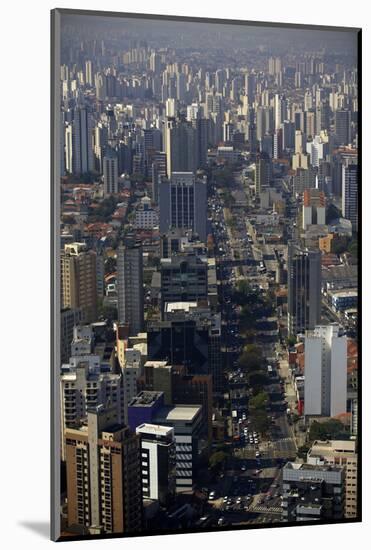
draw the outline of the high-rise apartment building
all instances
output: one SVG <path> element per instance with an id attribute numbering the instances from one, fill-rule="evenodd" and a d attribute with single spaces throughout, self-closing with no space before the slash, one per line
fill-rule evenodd
<path id="1" fill-rule="evenodd" d="M 71 244 L 66 244 L 61 253 L 61 296 L 62 308 L 81 309 L 84 322 L 88 323 L 96 320 L 97 310 L 96 260 L 96 253 L 91 250 L 87 250 L 85 243 L 73 243 Z"/>
<path id="2" fill-rule="evenodd" d="M 128 428 L 118 424 L 115 410 L 98 406 L 88 412 L 87 423 L 77 428 L 67 428 L 64 433 L 66 452 L 67 490 L 67 525 L 81 534 L 137 533 L 142 527 L 142 497 L 140 436 L 131 434 Z"/>
<path id="3" fill-rule="evenodd" d="M 85 63 L 85 84 L 92 87 L 93 85 L 93 69 L 92 62 L 91 60 L 87 60 Z"/>
<path id="4" fill-rule="evenodd" d="M 87 108 L 82 106 L 74 109 L 74 117 L 72 125 L 72 170 L 74 174 L 81 174 L 89 172 L 94 169 L 93 150 L 92 136 L 93 126 L 91 114 Z"/>
<path id="5" fill-rule="evenodd" d="M 174 428 L 155 424 L 149 424 L 145 423 L 140 425 L 136 428 L 136 434 L 140 435 L 141 445 L 142 491 L 143 499 L 158 501 L 161 506 L 165 506 L 171 504 L 175 496 L 176 482 L 176 451 L 174 433 Z"/>
<path id="6" fill-rule="evenodd" d="M 305 332 L 305 330 L 312 329 L 320 323 L 321 315 L 321 253 L 319 249 L 310 249 L 303 247 L 296 242 L 290 241 L 288 247 L 288 330 L 289 334 L 294 335 Z"/>
<path id="7" fill-rule="evenodd" d="M 207 185 L 206 176 L 202 179 L 198 178 L 191 172 L 173 172 L 170 180 L 162 180 L 160 184 L 159 198 L 160 206 L 160 229 L 161 233 L 167 233 L 170 229 L 179 228 L 188 229 L 198 234 L 201 241 L 206 242 L 207 234 Z"/>
<path id="8" fill-rule="evenodd" d="M 152 160 L 151 172 L 152 180 L 152 199 L 155 204 L 159 205 L 159 186 L 162 178 L 166 179 L 166 153 L 162 152 L 156 152 Z"/>
<path id="9" fill-rule="evenodd" d="M 313 331 L 307 331 L 305 338 L 305 358 L 304 415 L 309 416 L 334 416 L 347 412 L 347 337 L 339 335 L 339 325 L 332 324 L 327 326 L 316 326 Z"/>
<path id="10" fill-rule="evenodd" d="M 116 154 L 112 151 L 108 150 L 103 158 L 103 171 L 104 191 L 104 195 L 107 196 L 113 194 L 117 194 L 119 190 L 118 185 L 118 180 L 119 176 L 118 171 L 118 159 Z"/>
<path id="11" fill-rule="evenodd" d="M 90 354 L 80 356 L 72 357 L 69 363 L 63 365 L 60 377 L 61 405 L 61 419 L 62 433 L 65 428 L 77 428 L 87 416 L 87 412 L 90 407 L 101 405 L 115 407 L 116 411 L 116 415 L 119 422 L 124 422 L 124 396 L 121 375 L 110 372 L 103 372 L 98 355 Z M 61 455 L 64 457 L 64 447 Z"/>
<path id="12" fill-rule="evenodd" d="M 118 246 L 117 259 L 118 297 L 118 319 L 120 323 L 129 323 L 129 335 L 135 335 L 143 330 L 144 320 L 143 272 L 143 258 L 142 247 L 140 243 L 129 238 L 125 240 L 125 243 Z"/>

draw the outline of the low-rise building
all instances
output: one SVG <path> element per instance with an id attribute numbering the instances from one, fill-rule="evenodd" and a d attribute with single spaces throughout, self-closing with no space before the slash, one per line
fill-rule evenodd
<path id="1" fill-rule="evenodd" d="M 356 442 L 353 440 L 343 441 L 335 440 L 333 441 L 315 441 L 312 446 L 307 455 L 307 460 L 308 464 L 317 465 L 343 466 L 345 473 L 345 518 L 357 517 L 357 480 L 358 458 L 356 448 Z"/>

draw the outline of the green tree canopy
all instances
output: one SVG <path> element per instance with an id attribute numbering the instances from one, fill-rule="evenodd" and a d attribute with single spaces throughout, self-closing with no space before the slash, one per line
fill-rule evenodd
<path id="1" fill-rule="evenodd" d="M 319 422 L 315 421 L 311 424 L 309 434 L 309 439 L 312 441 L 317 440 L 336 439 L 340 439 L 343 437 L 347 438 L 349 434 L 342 422 L 334 418 L 332 418 L 325 422 Z"/>
<path id="2" fill-rule="evenodd" d="M 228 455 L 224 451 L 220 450 L 219 450 L 210 455 L 209 460 L 209 464 L 210 468 L 215 469 L 219 468 L 225 461 Z"/>
<path id="3" fill-rule="evenodd" d="M 268 402 L 268 395 L 266 391 L 261 391 L 258 393 L 253 397 L 249 400 L 249 410 L 251 411 L 252 409 L 257 410 L 265 410 L 266 406 Z"/>

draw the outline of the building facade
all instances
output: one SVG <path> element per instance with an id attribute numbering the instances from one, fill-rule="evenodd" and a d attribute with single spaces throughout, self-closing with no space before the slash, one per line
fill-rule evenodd
<path id="1" fill-rule="evenodd" d="M 173 172 L 170 180 L 161 180 L 159 188 L 160 222 L 160 229 L 161 233 L 167 233 L 169 230 L 177 228 L 187 229 L 197 233 L 201 241 L 206 242 L 207 232 L 207 187 L 206 176 L 202 179 L 198 178 L 191 172 Z"/>
<path id="2" fill-rule="evenodd" d="M 130 433 L 129 429 L 118 424 L 115 411 L 98 407 L 89 411 L 87 424 L 76 429 L 67 428 L 64 434 L 66 450 L 67 490 L 67 526 L 76 529 L 79 534 L 137 533 L 142 527 L 142 498 L 140 437 Z"/>
<path id="3" fill-rule="evenodd" d="M 301 247 L 297 242 L 290 241 L 288 247 L 288 331 L 290 335 L 295 335 L 309 329 L 314 329 L 315 325 L 319 324 L 321 319 L 321 253 L 319 249 L 310 249 Z"/>
<path id="4" fill-rule="evenodd" d="M 135 335 L 143 330 L 144 320 L 143 272 L 143 256 L 141 244 L 132 240 L 128 240 L 118 247 L 117 258 L 118 298 L 118 319 L 120 323 L 129 323 L 129 335 Z"/>
<path id="5" fill-rule="evenodd" d="M 346 412 L 347 390 L 347 337 L 339 335 L 339 325 L 333 324 L 326 326 L 316 326 L 314 330 L 306 332 L 305 341 L 305 362 L 304 371 L 305 375 L 304 398 L 304 415 L 309 416 L 335 416 Z"/>
<path id="6" fill-rule="evenodd" d="M 81 309 L 83 316 L 84 322 L 92 322 L 96 320 L 97 312 L 97 295 L 96 272 L 96 254 L 93 250 L 88 250 L 84 243 L 73 243 L 71 244 L 66 244 L 61 253 L 61 294 L 62 308 Z"/>

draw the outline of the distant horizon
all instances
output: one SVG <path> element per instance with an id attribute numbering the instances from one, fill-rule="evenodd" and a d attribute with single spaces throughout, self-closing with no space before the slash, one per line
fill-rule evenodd
<path id="1" fill-rule="evenodd" d="M 338 54 L 343 54 L 350 58 L 357 59 L 357 34 L 360 29 L 338 30 L 335 26 L 333 31 L 308 28 L 293 28 L 282 23 L 285 32 L 282 34 L 282 28 L 275 26 L 262 26 L 261 22 L 241 23 L 218 22 L 180 21 L 165 19 L 172 16 L 164 16 L 160 19 L 152 19 L 151 16 L 140 18 L 121 16 L 106 16 L 102 13 L 87 15 L 61 13 L 62 41 L 62 46 L 66 47 L 73 36 L 72 43 L 87 34 L 91 40 L 93 32 L 98 39 L 119 41 L 132 40 L 144 40 L 152 47 L 170 47 L 175 47 L 180 49 L 201 47 L 205 42 L 210 49 L 227 48 L 226 40 L 230 43 L 231 49 L 241 49 L 252 50 L 261 49 L 261 53 L 271 54 L 278 53 L 282 54 L 296 51 L 300 53 L 307 52 L 318 52 L 325 49 L 325 55 Z M 102 38 L 102 34 L 107 34 L 107 38 Z M 210 46 L 209 40 L 216 43 Z M 180 31 L 184 28 L 185 32 Z"/>

